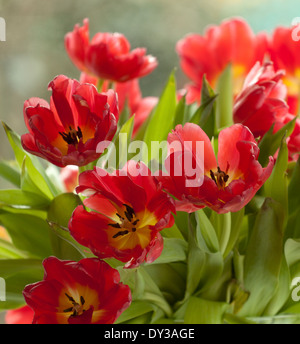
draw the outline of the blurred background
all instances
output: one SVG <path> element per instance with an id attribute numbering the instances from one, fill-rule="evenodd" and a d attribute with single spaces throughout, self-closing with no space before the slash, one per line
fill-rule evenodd
<path id="1" fill-rule="evenodd" d="M 151 74 L 141 80 L 142 93 L 146 96 L 158 96 L 161 92 L 168 77 L 173 68 L 179 66 L 178 59 L 175 49 L 176 42 L 190 32 L 201 33 L 208 24 L 218 24 L 225 18 L 235 16 L 242 16 L 247 20 L 255 32 L 264 30 L 271 33 L 276 25 L 289 26 L 294 17 L 300 16 L 300 0 L 254 0 L 250 1 L 234 0 L 183 0 L 179 1 L 169 0 L 53 0 L 49 1 L 27 0 L 0 0 L 0 16 L 6 20 L 6 42 L 0 42 L 0 119 L 5 122 L 20 135 L 26 132 L 23 120 L 22 110 L 24 101 L 33 96 L 49 99 L 50 93 L 47 89 L 48 82 L 52 80 L 57 74 L 64 74 L 73 78 L 79 78 L 79 72 L 70 61 L 64 49 L 64 36 L 67 32 L 72 31 L 75 24 L 80 23 L 86 17 L 90 19 L 90 33 L 91 37 L 98 31 L 121 32 L 129 39 L 132 47 L 146 47 L 149 54 L 156 56 L 159 62 L 159 67 Z M 10 159 L 13 155 L 1 125 L 0 132 L 0 158 Z M 176 74 L 178 89 L 182 86 L 186 80 L 179 67 Z"/>
<path id="2" fill-rule="evenodd" d="M 132 47 L 147 47 L 148 53 L 157 57 L 160 65 L 153 73 L 141 80 L 141 88 L 144 96 L 159 96 L 171 71 L 176 67 L 177 88 L 182 87 L 186 80 L 179 67 L 178 59 L 175 49 L 176 42 L 190 32 L 201 33 L 208 24 L 219 24 L 223 19 L 234 16 L 244 17 L 252 27 L 254 32 L 265 31 L 271 33 L 277 25 L 290 26 L 293 18 L 300 17 L 300 4 L 299 0 L 199 0 L 84 0 L 53 0 L 49 1 L 33 0 L 0 0 L 0 16 L 6 20 L 6 42 L 0 42 L 0 119 L 21 135 L 27 131 L 24 126 L 22 109 L 25 100 L 34 96 L 49 99 L 48 83 L 58 74 L 64 74 L 73 78 L 79 78 L 79 72 L 70 61 L 64 49 L 64 35 L 73 29 L 75 23 L 81 23 L 84 18 L 90 18 L 90 32 L 91 38 L 97 31 L 122 32 L 129 40 Z M 0 159 L 12 159 L 13 155 L 2 126 L 0 130 Z M 0 188 L 4 185 L 0 178 Z"/>

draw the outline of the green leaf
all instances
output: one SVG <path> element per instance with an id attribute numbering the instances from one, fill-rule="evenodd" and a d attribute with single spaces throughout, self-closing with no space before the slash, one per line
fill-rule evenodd
<path id="1" fill-rule="evenodd" d="M 265 183 L 264 186 L 265 196 L 273 199 L 279 203 L 284 211 L 285 215 L 287 215 L 288 211 L 287 176 L 286 172 L 288 165 L 288 150 L 285 138 L 283 138 L 278 155 L 277 159 L 271 175 Z"/>
<path id="2" fill-rule="evenodd" d="M 148 148 L 148 157 L 145 153 L 144 162 L 148 161 L 152 159 L 159 161 L 159 157 L 151 155 L 151 141 L 157 141 L 159 142 L 167 140 L 168 134 L 174 126 L 174 122 L 176 113 L 176 83 L 174 73 L 173 71 L 170 76 L 166 86 L 160 98 L 157 106 L 155 110 L 152 115 L 145 133 L 144 140 L 145 143 Z"/>
<path id="3" fill-rule="evenodd" d="M 278 285 L 275 293 L 264 311 L 263 316 L 272 316 L 277 314 L 281 309 L 284 305 L 288 299 L 290 295 L 290 276 L 289 271 L 285 257 L 283 257 L 281 267 L 280 266 L 279 280 Z"/>
<path id="4" fill-rule="evenodd" d="M 172 310 L 161 291 L 157 284 L 152 278 L 150 274 L 148 273 L 147 269 L 141 266 L 139 267 L 141 275 L 144 280 L 145 284 L 145 287 L 143 299 L 144 301 L 148 301 L 161 309 L 167 317 L 171 317 L 172 315 Z"/>
<path id="5" fill-rule="evenodd" d="M 114 141 L 107 147 L 107 152 L 102 154 L 102 155 L 97 162 L 97 166 L 110 169 L 111 168 L 122 168 L 125 164 L 130 158 L 128 152 L 130 141 L 131 143 L 134 121 L 134 116 L 131 116 L 123 125 L 120 129 L 116 135 Z"/>
<path id="6" fill-rule="evenodd" d="M 43 279 L 43 269 L 41 261 L 39 267 L 35 267 L 31 269 L 20 271 L 15 274 L 5 278 L 6 286 L 6 301 L 0 303 L 0 309 L 4 310 L 21 307 L 21 306 L 25 305 L 25 301 L 22 293 L 26 285 L 34 283 Z"/>
<path id="7" fill-rule="evenodd" d="M 133 301 L 129 307 L 119 316 L 115 323 L 115 324 L 119 324 L 135 318 L 153 311 L 153 305 L 152 305 L 148 302 L 136 300 L 138 301 Z"/>
<path id="8" fill-rule="evenodd" d="M 300 249 L 300 239 L 287 239 L 285 243 L 284 250 L 286 260 L 288 267 L 290 278 L 292 280 L 299 277 L 300 275 L 300 257 L 299 253 Z M 294 303 L 294 300 L 293 302 L 291 298 L 292 303 Z"/>
<path id="9" fill-rule="evenodd" d="M 179 124 L 184 124 L 184 120 L 187 107 L 186 102 L 186 96 L 184 95 L 179 101 L 176 107 L 174 122 L 174 128 Z"/>
<path id="10" fill-rule="evenodd" d="M 195 297 L 191 297 L 188 302 L 185 314 L 184 321 L 185 324 L 222 324 L 225 313 L 229 306 L 227 303 L 207 300 Z"/>
<path id="11" fill-rule="evenodd" d="M 259 144 L 260 152 L 258 160 L 262 166 L 263 166 L 267 165 L 269 158 L 269 156 L 273 156 L 276 152 L 280 146 L 282 141 L 283 137 L 289 137 L 291 134 L 293 132 L 296 120 L 296 116 L 295 119 L 289 122 L 279 130 L 275 133 L 273 133 L 273 130 L 274 126 L 272 126 L 269 130 L 263 137 Z"/>
<path id="12" fill-rule="evenodd" d="M 185 287 L 185 278 L 180 274 L 176 268 L 176 264 L 165 263 L 167 264 L 150 264 L 144 267 L 149 275 L 152 279 L 157 285 L 167 301 L 172 304 L 178 300 L 180 300 L 184 297 Z M 172 281 L 172 283 L 169 282 Z"/>
<path id="13" fill-rule="evenodd" d="M 49 257 L 52 253 L 49 234 L 49 229 L 48 225 L 46 221 L 36 216 L 18 213 L 17 214 L 5 212 L 0 212 L 0 221 L 7 230 L 16 248 L 26 252 L 32 257 L 41 258 Z"/>
<path id="14" fill-rule="evenodd" d="M 26 258 L 26 254 L 19 250 L 15 248 L 13 244 L 10 242 L 6 240 L 0 239 L 0 259 L 17 259 Z"/>
<path id="15" fill-rule="evenodd" d="M 180 231 L 175 223 L 174 224 L 172 227 L 163 229 L 160 233 L 164 238 L 175 238 L 184 240 L 184 238 Z"/>
<path id="16" fill-rule="evenodd" d="M 223 258 L 221 252 L 217 251 L 211 252 L 204 241 L 202 236 L 196 226 L 196 231 L 192 224 L 192 221 L 189 221 L 189 243 L 187 263 L 187 273 L 186 292 L 185 299 L 196 292 L 199 294 L 206 292 L 210 287 L 220 276 L 223 270 Z M 215 242 L 215 239 L 212 240 Z"/>
<path id="17" fill-rule="evenodd" d="M 196 229 L 197 237 L 198 242 L 203 251 L 210 253 L 214 253 L 219 251 L 220 247 L 219 246 L 218 238 L 216 234 L 215 229 L 203 210 L 202 209 L 196 212 L 195 213 L 195 214 L 197 225 Z"/>
<path id="18" fill-rule="evenodd" d="M 0 190 L 0 205 L 3 204 L 17 208 L 20 207 L 24 208 L 45 209 L 49 206 L 49 200 L 38 194 L 26 191 L 24 191 L 17 189 L 10 189 L 6 190 Z"/>
<path id="19" fill-rule="evenodd" d="M 37 170 L 34 166 L 30 159 L 28 157 L 24 157 L 23 163 L 21 169 L 21 189 L 29 192 L 36 193 L 50 200 L 54 197 L 46 181 L 43 177 Z"/>
<path id="20" fill-rule="evenodd" d="M 117 165 L 116 163 L 117 168 L 122 168 L 126 163 L 129 160 L 128 155 L 128 150 L 129 146 L 132 136 L 134 121 L 134 116 L 133 116 L 128 119 L 128 120 L 122 127 L 117 138 L 115 142 L 116 148 L 116 153 Z"/>
<path id="21" fill-rule="evenodd" d="M 20 187 L 20 168 L 17 167 L 15 161 L 0 161 L 0 176 L 15 186 Z"/>
<path id="22" fill-rule="evenodd" d="M 299 158 L 295 166 L 290 182 L 288 186 L 288 197 L 289 213 L 291 214 L 300 208 L 300 195 L 299 191 L 300 179 L 300 158 Z"/>
<path id="23" fill-rule="evenodd" d="M 283 213 L 281 204 L 267 197 L 256 219 L 254 227 L 246 250 L 244 270 L 244 288 L 250 292 L 250 296 L 238 315 L 243 316 L 260 316 L 264 311 L 266 307 L 275 293 L 278 285 L 279 277 L 283 254 Z"/>
<path id="24" fill-rule="evenodd" d="M 190 220 L 188 224 L 189 228 L 188 247 L 187 268 L 187 272 L 186 291 L 185 299 L 187 298 L 195 292 L 200 282 L 201 278 L 201 273 L 204 267 L 205 262 L 206 258 L 205 252 L 200 248 L 197 241 L 195 232 Z"/>
<path id="25" fill-rule="evenodd" d="M 30 179 L 33 186 L 35 186 L 35 190 L 25 190 L 34 192 L 39 189 L 46 197 L 51 198 L 60 191 L 56 189 L 51 180 L 47 175 L 44 167 L 41 163 L 39 159 L 35 156 L 28 153 L 23 150 L 20 137 L 10 128 L 3 122 L 2 123 L 4 128 L 11 146 L 13 149 L 18 164 L 22 171 L 23 175 L 23 179 L 27 180 Z M 24 162 L 26 159 L 26 169 L 29 171 L 25 171 L 25 167 Z"/>
<path id="26" fill-rule="evenodd" d="M 189 214 L 185 212 L 180 212 L 179 210 L 176 214 L 175 218 L 175 222 L 176 226 L 179 230 L 186 241 L 188 241 L 189 233 L 188 226 L 189 218 Z"/>
<path id="27" fill-rule="evenodd" d="M 2 261 L 1 259 L 0 270 L 0 276 L 5 279 L 10 276 L 17 274 L 17 273 L 29 270 L 33 270 L 37 269 L 38 270 L 43 269 L 42 266 L 42 261 L 39 259 L 3 259 Z"/>
<path id="28" fill-rule="evenodd" d="M 78 205 L 82 204 L 81 200 L 79 196 L 73 193 L 65 193 L 60 195 L 53 199 L 49 208 L 48 215 L 48 222 L 53 231 L 51 231 L 51 240 L 52 246 L 55 256 L 61 259 L 77 260 L 81 259 L 86 256 L 80 248 L 81 247 L 71 236 L 68 230 L 68 224 L 72 214 L 74 210 Z"/>
<path id="29" fill-rule="evenodd" d="M 164 238 L 164 245 L 162 253 L 155 261 L 150 264 L 158 264 L 175 262 L 180 261 L 186 261 L 187 253 L 187 242 L 181 239 L 171 238 Z"/>
<path id="30" fill-rule="evenodd" d="M 228 324 L 258 324 L 254 321 L 252 321 L 248 319 L 243 317 L 239 317 L 239 316 L 228 313 L 226 313 L 224 317 L 224 322 Z"/>
<path id="31" fill-rule="evenodd" d="M 190 120 L 191 123 L 197 124 L 205 131 L 209 138 L 211 138 L 214 136 L 215 132 L 216 102 L 215 102 L 218 96 L 214 92 L 208 83 L 204 75 L 203 80 L 201 94 L 201 104 L 199 108 L 195 112 Z"/>
<path id="32" fill-rule="evenodd" d="M 237 212 L 231 213 L 231 226 L 230 235 L 228 239 L 226 248 L 225 248 L 223 256 L 227 258 L 228 255 L 232 250 L 238 241 L 239 239 L 241 230 L 243 223 L 245 211 L 245 208 L 242 208 L 241 210 Z"/>
<path id="33" fill-rule="evenodd" d="M 217 101 L 216 116 L 216 121 L 217 129 L 221 129 L 221 128 L 229 126 L 233 124 L 233 117 L 232 113 L 233 105 L 233 87 L 232 66 L 230 63 L 223 72 L 218 79 L 216 92 L 218 95 Z"/>

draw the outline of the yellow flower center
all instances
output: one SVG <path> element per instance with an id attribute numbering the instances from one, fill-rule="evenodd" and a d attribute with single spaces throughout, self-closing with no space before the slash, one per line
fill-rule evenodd
<path id="1" fill-rule="evenodd" d="M 222 171 L 219 166 L 216 172 L 212 172 L 214 171 L 210 170 L 210 175 L 211 179 L 215 182 L 218 188 L 224 190 L 229 179 L 228 171 L 229 165 L 227 165 L 226 172 Z"/>
<path id="2" fill-rule="evenodd" d="M 68 133 L 64 132 L 59 132 L 64 141 L 75 146 L 77 146 L 81 138 L 82 139 L 83 137 L 82 132 L 80 128 L 81 127 L 77 127 L 77 130 L 76 130 L 70 126 L 69 127 L 69 131 Z"/>
<path id="3" fill-rule="evenodd" d="M 116 215 L 120 220 L 115 223 L 108 224 L 113 229 L 108 232 L 108 237 L 110 244 L 118 249 L 132 249 L 139 245 L 144 249 L 149 243 L 151 239 L 151 230 L 149 226 L 154 226 L 157 222 L 155 215 L 146 210 L 140 214 L 136 214 L 134 210 L 130 205 L 124 204 L 125 209 L 119 211 Z"/>

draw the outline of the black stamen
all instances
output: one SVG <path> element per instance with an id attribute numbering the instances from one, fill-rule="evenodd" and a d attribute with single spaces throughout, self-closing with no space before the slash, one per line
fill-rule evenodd
<path id="1" fill-rule="evenodd" d="M 214 182 L 216 183 L 216 181 L 214 173 L 211 169 L 210 171 L 210 175 Z"/>
<path id="2" fill-rule="evenodd" d="M 86 300 L 82 297 L 84 296 L 80 296 L 81 305 L 84 305 L 85 301 Z"/>
<path id="3" fill-rule="evenodd" d="M 83 137 L 82 132 L 79 126 L 77 128 L 77 135 L 78 139 L 81 139 Z"/>
<path id="4" fill-rule="evenodd" d="M 126 211 L 125 210 L 125 215 L 129 222 L 130 221 L 132 220 L 132 215 Z"/>
<path id="5" fill-rule="evenodd" d="M 139 219 L 135 220 L 132 224 L 132 225 L 136 225 L 138 223 Z"/>
<path id="6" fill-rule="evenodd" d="M 65 294 L 69 300 L 70 301 L 73 303 L 76 303 L 73 297 L 69 296 L 66 292 Z"/>
<path id="7" fill-rule="evenodd" d="M 126 207 L 126 211 L 124 212 L 128 220 L 131 221 L 133 217 L 135 214 L 134 209 L 128 205 L 126 204 L 122 204 Z"/>
<path id="8" fill-rule="evenodd" d="M 107 224 L 110 226 L 116 228 L 122 228 L 120 224 L 119 223 L 115 223 L 113 224 Z"/>
<path id="9" fill-rule="evenodd" d="M 71 308 L 68 308 L 62 311 L 64 312 L 67 313 L 65 312 L 69 312 L 73 311 L 73 307 L 69 307 Z"/>
<path id="10" fill-rule="evenodd" d="M 62 136 L 63 140 L 69 144 L 75 145 L 79 143 L 80 139 L 83 137 L 82 132 L 79 126 L 77 127 L 77 131 L 70 126 L 69 125 L 69 130 L 71 130 L 67 133 L 63 132 L 59 132 L 60 135 Z"/>
<path id="11" fill-rule="evenodd" d="M 125 231 L 120 231 L 113 236 L 113 238 L 117 238 L 117 237 L 125 235 L 129 233 L 129 231 L 127 230 L 123 230 Z"/>
<path id="12" fill-rule="evenodd" d="M 136 228 L 132 228 L 132 232 L 135 232 L 136 230 Z"/>

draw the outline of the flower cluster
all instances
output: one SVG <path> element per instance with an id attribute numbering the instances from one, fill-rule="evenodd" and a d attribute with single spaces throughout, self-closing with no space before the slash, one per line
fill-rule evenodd
<path id="1" fill-rule="evenodd" d="M 129 313 L 131 304 L 138 301 L 142 303 L 139 315 L 152 316 L 152 321 L 167 318 L 193 323 L 191 304 L 207 307 L 214 302 L 215 312 L 224 318 L 226 304 L 227 315 L 256 316 L 257 292 L 251 276 L 257 277 L 256 262 L 265 266 L 275 299 L 278 285 L 274 283 L 288 271 L 281 271 L 283 259 L 296 261 L 289 256 L 274 259 L 275 268 L 271 268 L 262 257 L 266 257 L 257 238 L 270 241 L 266 249 L 273 253 L 283 252 L 279 243 L 285 223 L 287 237 L 297 238 L 298 232 L 293 228 L 300 216 L 297 198 L 291 187 L 288 196 L 285 175 L 289 174 L 289 185 L 297 185 L 299 168 L 296 164 L 300 151 L 299 87 L 300 47 L 291 39 L 291 29 L 278 28 L 271 37 L 264 33 L 255 35 L 244 20 L 235 18 L 207 29 L 204 35 L 191 34 L 180 40 L 176 46 L 182 70 L 192 82 L 177 91 L 173 73 L 160 98 L 142 96 L 138 79 L 151 73 L 157 67 L 157 60 L 142 48 L 131 49 L 128 40 L 120 33 L 97 33 L 90 41 L 88 19 L 65 35 L 65 48 L 71 60 L 80 72 L 79 81 L 60 74 L 49 83 L 50 101 L 34 97 L 24 102 L 24 119 L 28 132 L 19 137 L 5 125 L 5 129 L 20 168 L 19 179 L 15 180 L 16 170 L 4 164 L 9 180 L 20 187 L 20 192 L 10 192 L 11 198 L 0 195 L 0 202 L 5 205 L 0 221 L 8 235 L 0 241 L 0 247 L 16 246 L 10 254 L 19 261 L 24 260 L 21 271 L 31 267 L 32 272 L 22 289 L 27 306 L 7 312 L 7 322 L 59 323 L 64 324 L 109 323 L 141 319 Z M 162 155 L 149 158 L 150 151 L 142 152 L 136 157 L 129 152 L 123 138 L 124 133 L 129 141 L 136 137 L 149 144 L 155 138 L 168 143 Z M 259 305 L 259 315 L 281 309 L 270 298 Z M 118 154 L 131 154 L 123 166 L 118 158 L 114 170 L 109 164 L 117 146 Z M 35 266 L 37 258 L 42 260 L 44 276 L 40 282 L 31 277 L 41 276 L 40 266 Z M 16 229 L 23 220 L 28 223 L 22 235 Z M 283 212 L 288 198 L 292 198 L 290 211 Z M 19 221 L 13 214 L 21 210 Z M 49 241 L 45 237 L 51 227 Z M 39 227 L 32 233 L 31 225 Z M 282 226 L 273 234 L 275 226 Z M 295 241 L 293 251 L 299 245 Z"/>

